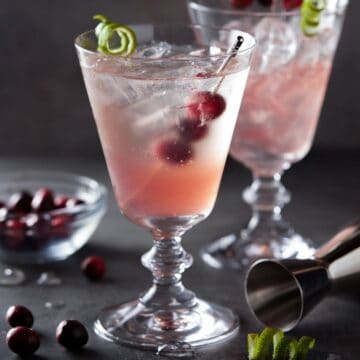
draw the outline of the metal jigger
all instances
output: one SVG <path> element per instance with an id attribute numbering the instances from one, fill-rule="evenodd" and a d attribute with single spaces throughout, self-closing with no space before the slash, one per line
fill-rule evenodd
<path id="1" fill-rule="evenodd" d="M 315 253 L 314 258 L 305 260 L 291 259 L 282 260 L 270 259 L 259 260 L 250 267 L 245 280 L 245 290 L 247 301 L 253 313 L 258 320 L 267 326 L 289 331 L 296 327 L 306 314 L 328 294 L 330 290 L 343 287 L 342 292 L 347 288 L 341 285 L 354 276 L 360 276 L 360 219 L 339 232 L 328 242 Z"/>

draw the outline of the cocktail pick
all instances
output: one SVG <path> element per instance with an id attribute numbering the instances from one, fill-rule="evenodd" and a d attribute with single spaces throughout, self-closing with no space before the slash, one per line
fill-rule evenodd
<path id="1" fill-rule="evenodd" d="M 238 35 L 234 43 L 229 49 L 227 52 L 228 55 L 224 60 L 216 72 L 216 74 L 220 74 L 226 67 L 232 58 L 235 57 L 237 52 L 240 48 L 244 42 L 244 37 L 240 35 Z M 216 93 L 220 87 L 225 77 L 223 76 L 216 85 L 212 93 Z"/>
<path id="2" fill-rule="evenodd" d="M 346 292 L 348 281 L 355 277 L 360 277 L 360 219 L 341 230 L 327 243 L 316 252 L 314 258 L 302 260 L 296 259 L 277 260 L 273 259 L 263 259 L 254 263 L 248 271 L 245 282 L 245 291 L 248 304 L 252 312 L 258 320 L 267 326 L 278 328 L 288 332 L 296 327 L 309 311 L 331 292 L 339 294 Z M 336 292 L 335 289 L 341 289 L 341 292 Z"/>

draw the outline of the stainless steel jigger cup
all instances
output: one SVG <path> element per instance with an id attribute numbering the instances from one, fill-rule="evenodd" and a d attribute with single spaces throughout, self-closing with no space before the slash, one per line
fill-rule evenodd
<path id="1" fill-rule="evenodd" d="M 336 293 L 336 288 L 346 291 L 346 287 L 341 285 L 347 284 L 349 280 L 360 275 L 360 219 L 339 232 L 328 242 L 315 253 L 314 258 L 305 260 L 291 259 L 284 260 L 268 259 L 259 260 L 250 267 L 245 280 L 245 293 L 249 307 L 257 319 L 267 326 L 289 331 L 296 327 L 306 314 L 332 290 Z"/>

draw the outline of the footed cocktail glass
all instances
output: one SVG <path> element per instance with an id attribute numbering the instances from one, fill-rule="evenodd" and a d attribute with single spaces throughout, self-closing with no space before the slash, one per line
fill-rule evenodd
<path id="1" fill-rule="evenodd" d="M 153 286 L 138 299 L 121 305 L 109 307 L 100 314 L 95 324 L 96 333 L 107 340 L 137 347 L 169 351 L 180 355 L 192 348 L 224 340 L 238 332 L 237 316 L 229 309 L 198 299 L 193 292 L 185 288 L 181 281 L 182 274 L 192 263 L 192 257 L 181 247 L 181 238 L 185 231 L 206 218 L 213 208 L 247 78 L 254 39 L 246 33 L 196 26 L 191 27 L 139 25 L 132 27 L 137 34 L 138 47 L 134 55 L 127 58 L 116 55 L 106 55 L 96 52 L 97 40 L 93 31 L 82 34 L 76 40 L 76 46 L 88 94 L 100 137 L 116 197 L 122 213 L 131 220 L 152 232 L 154 247 L 142 257 L 142 264 L 153 272 Z M 228 50 L 240 35 L 244 41 L 239 51 Z"/>
<path id="2" fill-rule="evenodd" d="M 254 0 L 252 6 L 241 11 L 232 9 L 230 0 L 188 0 L 189 10 L 193 23 L 216 26 L 221 26 L 225 29 L 240 28 L 254 35 L 257 45 L 242 106 L 235 130 L 230 151 L 232 157 L 247 166 L 252 172 L 254 179 L 252 185 L 243 191 L 243 199 L 252 206 L 253 214 L 248 226 L 236 234 L 225 236 L 209 245 L 202 253 L 203 260 L 215 268 L 231 267 L 240 268 L 260 258 L 309 258 L 314 252 L 313 243 L 296 232 L 282 217 L 281 210 L 290 200 L 290 194 L 280 182 L 283 172 L 306 155 L 311 147 L 326 90 L 333 59 L 341 31 L 347 0 L 329 0 L 327 9 L 322 13 L 318 34 L 314 36 L 305 36 L 301 29 L 301 13 L 299 8 L 288 11 L 281 8 L 282 4 L 292 2 L 279 0 L 261 3 L 274 4 L 267 7 Z"/>

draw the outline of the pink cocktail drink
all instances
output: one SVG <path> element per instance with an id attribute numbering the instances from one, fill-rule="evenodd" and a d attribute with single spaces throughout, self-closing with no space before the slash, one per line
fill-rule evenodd
<path id="1" fill-rule="evenodd" d="M 177 81 L 167 74 L 158 73 L 133 77 L 123 74 L 115 62 L 98 65 L 95 69 L 82 66 L 85 80 L 117 200 L 123 213 L 134 221 L 149 225 L 155 221 L 180 217 L 187 221 L 197 221 L 207 216 L 213 208 L 228 150 L 238 111 L 248 72 L 248 68 L 224 75 L 202 74 L 200 68 L 195 67 L 181 78 L 181 71 L 189 71 L 189 68 L 176 70 Z M 198 94 L 203 94 L 214 116 L 210 119 L 198 119 L 192 114 Z M 207 90 L 218 88 L 215 94 Z M 129 101 L 130 96 L 134 97 Z"/>
<path id="2" fill-rule="evenodd" d="M 253 74 L 249 79 L 246 93 L 243 100 L 242 108 L 232 141 L 231 154 L 235 159 L 241 161 L 259 175 L 272 175 L 281 172 L 291 164 L 303 158 L 311 147 L 326 90 L 331 67 L 330 61 L 320 61 L 315 64 L 298 64 L 296 60 L 292 63 L 271 74 Z"/>

